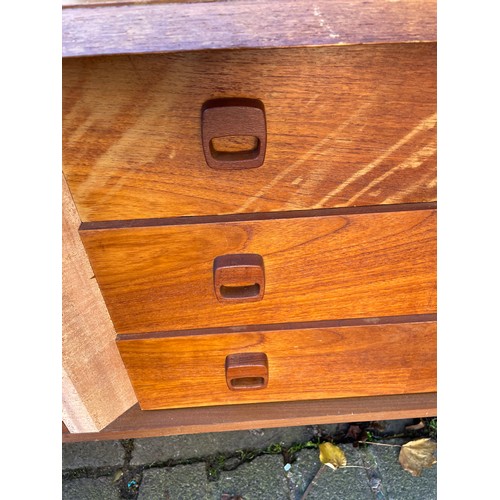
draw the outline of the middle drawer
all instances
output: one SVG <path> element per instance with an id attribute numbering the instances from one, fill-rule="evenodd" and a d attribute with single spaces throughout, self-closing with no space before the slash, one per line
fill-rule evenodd
<path id="1" fill-rule="evenodd" d="M 419 208 L 390 212 L 354 213 L 254 220 L 202 219 L 193 224 L 173 219 L 148 222 L 162 225 L 108 228 L 84 224 L 80 233 L 112 320 L 118 334 L 246 325 L 436 313 L 436 210 Z M 243 266 L 235 270 L 223 263 L 214 273 L 214 264 L 227 255 L 243 256 Z M 244 268 L 247 256 L 255 256 L 250 270 Z"/>

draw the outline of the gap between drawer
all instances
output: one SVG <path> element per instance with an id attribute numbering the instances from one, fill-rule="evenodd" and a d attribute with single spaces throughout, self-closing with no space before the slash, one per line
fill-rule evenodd
<path id="1" fill-rule="evenodd" d="M 417 203 L 352 207 L 348 207 L 321 209 L 302 210 L 279 212 L 269 212 L 219 215 L 197 216 L 187 216 L 179 217 L 105 221 L 83 222 L 80 226 L 79 231 L 109 229 L 122 229 L 127 228 L 183 225 L 217 223 L 225 222 L 263 220 L 317 217 L 393 212 L 428 210 L 432 210 L 437 208 L 437 202 L 426 202 L 424 203 Z"/>

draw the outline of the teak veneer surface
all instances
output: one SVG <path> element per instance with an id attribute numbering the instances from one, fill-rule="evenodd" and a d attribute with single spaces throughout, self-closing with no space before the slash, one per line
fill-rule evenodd
<path id="1" fill-rule="evenodd" d="M 172 54 L 68 59 L 63 60 L 63 168 L 82 221 L 124 220 L 181 216 L 314 209 L 318 208 L 436 201 L 436 44 L 426 43 L 234 51 L 208 51 Z M 207 100 L 220 97 L 246 97 L 259 99 L 264 103 L 267 123 L 267 148 L 263 166 L 254 169 L 225 171 L 210 168 L 205 161 L 201 139 L 201 108 Z"/>
<path id="2" fill-rule="evenodd" d="M 436 41 L 436 0 L 430 0 L 315 0 L 250 0 L 182 1 L 145 2 L 141 0 L 62 0 L 66 6 L 62 13 L 62 42 L 63 56 L 160 52 L 207 49 L 280 47 L 349 44 Z"/>
<path id="3" fill-rule="evenodd" d="M 172 393 L 180 405 L 190 391 L 197 404 L 225 404 L 226 390 L 222 366 L 226 352 L 241 353 L 261 349 L 269 353 L 270 393 L 254 391 L 229 405 L 142 411 L 136 404 L 99 433 L 105 419 L 93 415 L 96 400 L 108 421 L 116 413 L 116 396 L 126 395 L 121 404 L 135 400 L 123 366 L 116 362 L 116 343 L 111 351 L 108 320 L 105 339 L 90 338 L 88 327 L 105 317 L 95 285 L 91 294 L 85 282 L 89 268 L 83 264 L 82 249 L 76 249 L 81 270 L 72 269 L 72 296 L 78 298 L 65 305 L 67 326 L 77 333 L 71 339 L 69 366 L 78 366 L 64 388 L 80 405 L 69 433 L 63 422 L 63 439 L 68 442 L 437 415 L 435 392 L 435 212 L 425 203 L 436 199 L 436 43 L 435 0 L 63 0 L 63 56 L 150 53 L 149 55 L 67 58 L 63 62 L 64 170 L 81 219 L 89 224 L 80 231 L 119 334 L 118 345 L 142 394 L 145 391 L 144 405 L 162 406 Z M 216 97 L 260 98 L 266 107 L 268 148 L 264 165 L 250 171 L 220 172 L 207 168 L 201 147 L 200 110 L 205 101 Z M 217 303 L 212 283 L 212 264 L 218 254 L 254 252 L 264 255 L 266 287 L 263 301 L 230 305 Z M 338 207 L 423 203 L 418 211 L 317 214 L 292 220 L 286 212 Z M 365 317 L 410 314 L 381 324 Z M 204 49 L 276 47 L 268 50 L 213 51 Z M 75 221 L 79 220 L 73 206 L 71 244 L 75 243 Z M 93 300 L 99 301 L 96 319 L 89 316 Z M 80 354 L 92 353 L 86 372 Z M 85 393 L 69 386 L 76 380 L 88 389 Z M 166 219 L 183 216 L 207 216 L 190 220 Z M 259 392 L 266 403 L 252 403 Z M 391 394 L 343 398 L 341 395 Z M 84 325 L 78 320 L 78 311 L 84 311 Z"/>
<path id="4" fill-rule="evenodd" d="M 195 224 L 180 224 L 129 228 L 81 230 L 80 234 L 118 334 L 168 330 L 335 319 L 435 313 L 436 307 L 436 210 L 423 210 L 324 216 Z M 213 282 L 213 260 L 220 255 L 254 253 L 263 256 L 265 272 L 265 294 L 261 301 L 229 304 L 217 302 Z"/>
<path id="5" fill-rule="evenodd" d="M 346 397 L 432 392 L 436 390 L 436 322 L 410 323 L 281 330 L 198 335 L 136 339 L 128 339 L 124 335 L 117 343 L 142 409 L 153 409 L 292 400 L 301 399 L 307 400 Z M 256 352 L 266 354 L 268 362 L 268 382 L 265 388 L 253 390 L 230 390 L 226 384 L 225 363 L 227 355 Z"/>

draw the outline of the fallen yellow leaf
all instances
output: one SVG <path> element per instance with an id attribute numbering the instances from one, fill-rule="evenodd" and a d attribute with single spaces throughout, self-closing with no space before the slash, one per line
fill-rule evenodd
<path id="1" fill-rule="evenodd" d="M 342 450 L 337 446 L 328 442 L 319 444 L 320 455 L 319 457 L 321 462 L 334 470 L 338 469 L 337 468 L 345 466 L 347 462 L 346 458 Z"/>
<path id="2" fill-rule="evenodd" d="M 113 483 L 117 482 L 123 475 L 123 470 L 120 469 L 116 471 L 113 477 Z"/>
<path id="3" fill-rule="evenodd" d="M 436 443 L 429 438 L 423 438 L 417 440 L 411 441 L 402 446 L 399 457 L 399 461 L 404 470 L 408 471 L 414 476 L 420 476 L 423 468 L 425 467 L 429 467 L 438 462 L 434 456 L 436 449 Z"/>

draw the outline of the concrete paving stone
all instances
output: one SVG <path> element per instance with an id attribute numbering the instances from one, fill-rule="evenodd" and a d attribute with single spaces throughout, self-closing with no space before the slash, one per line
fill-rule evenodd
<path id="1" fill-rule="evenodd" d="M 318 457 L 318 450 L 314 449 L 306 449 L 297 452 L 295 461 L 290 465 L 290 469 L 286 474 L 292 499 L 300 499 L 306 489 L 320 468 L 321 464 Z"/>
<path id="2" fill-rule="evenodd" d="M 319 450 L 304 449 L 297 453 L 297 460 L 291 465 L 291 469 L 287 474 L 292 499 L 299 499 L 313 480 L 313 484 L 307 495 L 308 500 L 340 500 L 372 500 L 373 496 L 368 481 L 367 471 L 363 468 L 341 468 L 336 470 L 326 467 L 313 479 L 322 466 L 319 457 Z M 363 458 L 358 450 L 349 445 L 339 445 L 346 457 L 348 465 L 363 466 Z"/>
<path id="3" fill-rule="evenodd" d="M 374 459 L 380 474 L 382 482 L 382 488 L 385 493 L 386 500 L 435 500 L 437 497 L 437 463 L 430 468 L 424 468 L 420 477 L 415 477 L 401 467 L 399 460 L 400 447 L 396 447 L 376 446 L 374 445 L 366 448 L 366 453 L 371 455 Z M 403 444 L 408 441 L 400 440 L 391 440 L 390 444 Z"/>
<path id="4" fill-rule="evenodd" d="M 120 441 L 99 441 L 97 442 L 64 443 L 62 446 L 62 466 L 63 470 L 87 467 L 120 466 L 124 463 L 125 451 Z"/>
<path id="5" fill-rule="evenodd" d="M 256 429 L 248 431 L 235 431 L 189 435 L 171 436 L 156 438 L 146 438 L 134 440 L 134 449 L 132 454 L 131 465 L 147 465 L 172 460 L 200 459 L 217 454 L 235 454 L 238 450 L 253 449 L 265 449 L 272 444 L 278 443 L 285 447 L 297 443 L 306 442 L 314 437 L 312 426 L 295 427 L 271 429 Z"/>
<path id="6" fill-rule="evenodd" d="M 228 494 L 234 496 L 240 496 L 247 500 L 289 500 L 289 496 L 287 483 L 283 466 L 283 460 L 281 455 L 262 455 L 249 462 L 244 463 L 236 469 L 232 471 L 222 471 L 219 480 L 213 483 L 214 491 L 211 500 L 220 500 L 223 494 Z"/>
<path id="7" fill-rule="evenodd" d="M 118 486 L 112 482 L 112 478 L 108 477 L 101 477 L 96 479 L 82 478 L 63 481 L 62 486 L 62 500 L 118 500 L 121 498 Z"/>
<path id="8" fill-rule="evenodd" d="M 207 481 L 206 467 L 204 463 L 197 463 L 199 464 L 184 465 L 159 469 L 152 469 L 143 471 L 143 479 L 140 486 L 138 500 L 207 500 L 212 498 L 213 485 Z"/>
<path id="9" fill-rule="evenodd" d="M 367 475 L 368 482 L 373 494 L 374 500 L 387 500 L 385 496 L 385 490 L 383 489 L 382 480 L 377 465 L 375 458 L 371 453 L 367 452 L 365 448 L 360 448 L 359 452 L 362 458 L 364 466 L 366 467 Z"/>

